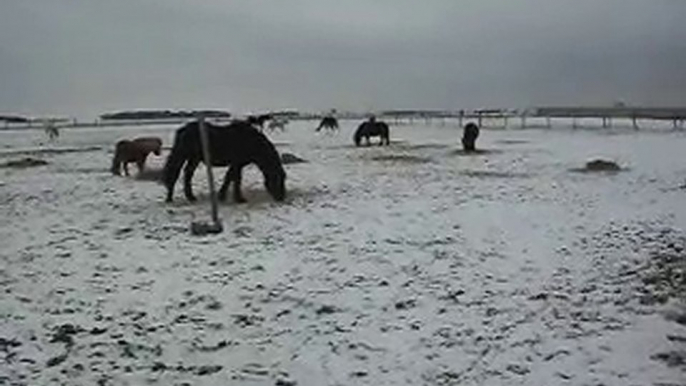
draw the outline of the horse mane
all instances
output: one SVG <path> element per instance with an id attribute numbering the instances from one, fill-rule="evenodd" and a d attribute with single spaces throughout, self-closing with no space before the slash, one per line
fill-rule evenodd
<path id="1" fill-rule="evenodd" d="M 265 174 L 270 173 L 281 173 L 285 174 L 279 153 L 274 145 L 265 134 L 261 132 L 257 132 L 258 136 L 258 140 L 267 152 L 264 157 L 254 160 L 260 170 Z"/>

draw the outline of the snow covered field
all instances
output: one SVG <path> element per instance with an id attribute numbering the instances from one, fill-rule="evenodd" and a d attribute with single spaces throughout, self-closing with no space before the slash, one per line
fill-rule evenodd
<path id="1" fill-rule="evenodd" d="M 655 260 L 666 256 L 683 263 L 686 244 L 686 133 L 643 130 L 483 130 L 477 146 L 488 151 L 471 157 L 457 151 L 461 130 L 452 125 L 391 127 L 391 147 L 354 148 L 351 137 L 357 122 L 343 122 L 339 135 L 314 134 L 315 122 L 292 123 L 285 133 L 269 133 L 280 151 L 294 154 L 310 162 L 287 165 L 289 196 L 285 203 L 274 203 L 264 191 L 258 169 L 250 167 L 243 178 L 247 204 L 225 203 L 219 208 L 226 232 L 217 236 L 195 237 L 188 233 L 189 222 L 209 218 L 203 169 L 196 172 L 195 189 L 201 202 L 189 205 L 177 186 L 174 204 L 164 204 L 164 188 L 155 182 L 112 176 L 108 171 L 114 141 L 141 135 L 159 135 L 169 147 L 175 128 L 65 129 L 56 145 L 43 146 L 43 131 L 0 131 L 0 163 L 25 156 L 24 150 L 41 147 L 85 150 L 31 154 L 50 164 L 28 169 L 0 168 L 0 385 L 668 385 L 686 385 L 686 315 L 678 288 L 667 289 L 646 278 L 661 267 Z M 627 170 L 614 174 L 572 172 L 595 156 L 615 160 Z M 165 158 L 150 156 L 149 166 L 160 169 Z M 683 271 L 671 270 L 676 282 L 685 280 Z M 215 169 L 216 175 L 223 181 L 223 169 Z"/>

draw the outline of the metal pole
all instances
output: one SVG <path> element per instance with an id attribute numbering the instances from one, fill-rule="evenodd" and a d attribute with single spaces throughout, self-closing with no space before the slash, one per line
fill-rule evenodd
<path id="1" fill-rule="evenodd" d="M 206 167 L 208 183 L 210 195 L 212 220 L 215 224 L 219 224 L 218 213 L 218 207 L 217 196 L 215 190 L 209 146 L 209 140 L 207 135 L 205 122 L 203 117 L 200 117 L 198 121 L 199 125 L 200 138 L 203 155 L 203 159 Z"/>

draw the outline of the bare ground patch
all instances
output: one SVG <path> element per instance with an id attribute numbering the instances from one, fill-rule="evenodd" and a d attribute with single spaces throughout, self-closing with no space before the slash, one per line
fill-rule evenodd
<path id="1" fill-rule="evenodd" d="M 3 151 L 0 152 L 0 156 L 30 155 L 51 154 L 64 154 L 71 153 L 90 152 L 99 151 L 103 149 L 102 147 L 98 146 L 90 146 L 86 147 L 76 147 L 54 148 L 46 148 L 24 149 L 15 149 Z"/>
<path id="2" fill-rule="evenodd" d="M 591 173 L 596 173 L 600 172 L 605 173 L 615 173 L 626 170 L 626 169 L 619 166 L 616 162 L 598 159 L 587 162 L 582 168 L 574 168 L 570 170 L 574 172 Z"/>
<path id="3" fill-rule="evenodd" d="M 469 152 L 462 149 L 458 149 L 449 153 L 450 155 L 463 156 L 471 157 L 472 156 L 479 156 L 493 154 L 497 154 L 502 153 L 502 150 L 496 149 L 477 149 L 474 151 Z"/>
<path id="4" fill-rule="evenodd" d="M 387 162 L 402 163 L 408 163 L 413 164 L 426 163 L 431 161 L 431 159 L 427 157 L 423 157 L 406 154 L 390 154 L 386 155 L 375 156 L 368 159 L 375 161 Z"/>
<path id="5" fill-rule="evenodd" d="M 163 169 L 152 168 L 148 168 L 136 174 L 135 175 L 134 179 L 141 181 L 145 181 L 162 182 L 163 173 Z"/>
<path id="6" fill-rule="evenodd" d="M 28 157 L 20 159 L 11 160 L 4 163 L 0 165 L 0 167 L 7 168 L 27 168 L 31 167 L 44 166 L 49 164 L 46 160 L 39 159 Z"/>
<path id="7" fill-rule="evenodd" d="M 527 140 L 513 139 L 505 139 L 501 140 L 495 141 L 496 143 L 503 144 L 511 145 L 522 144 L 527 144 L 531 142 Z"/>
<path id="8" fill-rule="evenodd" d="M 443 149 L 451 147 L 457 146 L 457 143 L 453 144 L 433 143 L 418 144 L 402 143 L 398 143 L 398 147 L 405 149 L 411 150 L 434 149 Z"/>
<path id="9" fill-rule="evenodd" d="M 528 173 L 506 172 L 499 171 L 477 170 L 465 170 L 460 172 L 460 174 L 470 177 L 481 178 L 529 178 L 533 176 Z"/>

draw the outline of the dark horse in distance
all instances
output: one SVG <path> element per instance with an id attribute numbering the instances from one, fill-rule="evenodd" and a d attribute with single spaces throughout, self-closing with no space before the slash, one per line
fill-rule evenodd
<path id="1" fill-rule="evenodd" d="M 263 131 L 265 122 L 270 120 L 273 119 L 272 115 L 270 114 L 262 114 L 258 115 L 249 115 L 246 119 L 245 121 L 259 129 L 261 131 Z"/>
<path id="2" fill-rule="evenodd" d="M 317 127 L 315 131 L 318 132 L 324 129 L 330 130 L 335 132 L 339 129 L 339 125 L 337 120 L 335 117 L 331 116 L 327 116 L 322 119 L 319 126 Z"/>
<path id="3" fill-rule="evenodd" d="M 389 127 L 384 121 L 377 121 L 373 116 L 367 121 L 363 122 L 357 129 L 354 135 L 354 141 L 356 146 L 360 146 L 363 138 L 365 138 L 367 145 L 370 145 L 370 137 L 378 136 L 380 139 L 379 145 L 390 145 Z"/>
<path id="4" fill-rule="evenodd" d="M 475 124 L 471 122 L 465 125 L 462 140 L 463 150 L 466 152 L 476 152 L 475 143 L 479 135 L 479 127 Z"/>
<path id="5" fill-rule="evenodd" d="M 147 157 L 151 152 L 158 156 L 160 155 L 162 146 L 162 140 L 157 137 L 142 137 L 132 140 L 121 140 L 117 142 L 111 168 L 111 172 L 116 175 L 120 175 L 122 167 L 126 176 L 130 175 L 127 167 L 128 163 L 136 163 L 139 173 L 143 171 Z"/>
<path id="6" fill-rule="evenodd" d="M 245 202 L 241 192 L 242 169 L 247 165 L 252 163 L 256 164 L 264 176 L 266 189 L 275 200 L 280 201 L 284 200 L 286 195 L 285 182 L 286 176 L 279 154 L 267 137 L 250 124 L 244 121 L 236 121 L 226 125 L 217 125 L 209 123 L 205 123 L 209 141 L 209 149 L 212 166 L 229 166 L 223 183 L 219 191 L 219 199 L 225 202 L 229 184 L 233 182 L 233 197 L 236 202 Z M 191 185 L 194 171 L 203 159 L 199 131 L 199 124 L 196 120 L 185 125 L 176 131 L 173 147 L 165 165 L 163 181 L 167 189 L 166 202 L 172 202 L 174 187 L 183 166 L 184 169 L 184 191 L 186 198 L 190 201 L 196 201 Z"/>

